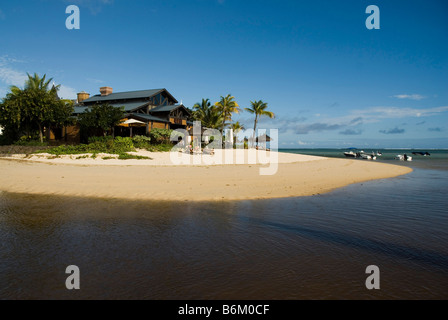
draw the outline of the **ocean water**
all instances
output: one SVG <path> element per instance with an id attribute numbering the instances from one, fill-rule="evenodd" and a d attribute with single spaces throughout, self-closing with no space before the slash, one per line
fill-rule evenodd
<path id="1" fill-rule="evenodd" d="M 196 203 L 192 202 L 126 201 L 0 193 L 0 299 L 448 299 L 448 291 L 448 155 L 447 151 L 430 151 L 431 157 L 416 157 L 414 162 L 400 162 L 415 169 L 412 173 L 404 176 L 352 185 L 329 193 L 310 197 L 268 200 Z M 81 274 L 81 290 L 69 291 L 65 287 L 67 265 L 79 266 Z M 370 264 L 380 268 L 380 290 L 367 290 L 365 286 L 367 275 L 365 271 Z M 291 150 L 290 152 L 341 157 L 342 150 Z M 394 154 L 412 153 L 407 150 L 383 150 L 382 162 L 399 164 L 393 158 Z"/>
<path id="2" fill-rule="evenodd" d="M 369 149 L 299 149 L 281 149 L 278 151 L 283 152 L 294 153 L 312 155 L 329 157 L 334 158 L 345 158 L 344 152 L 349 151 L 358 152 L 363 151 L 368 154 L 375 153 L 375 154 L 379 152 L 382 153 L 382 157 L 377 157 L 377 160 L 381 161 L 392 160 L 396 162 L 395 158 L 398 155 L 408 154 L 406 155 L 413 157 L 413 161 L 428 163 L 428 161 L 434 162 L 440 160 L 448 160 L 448 149 L 436 149 L 438 150 L 430 149 L 373 149 L 369 148 Z M 417 152 L 428 152 L 431 156 L 425 156 L 411 154 Z"/>

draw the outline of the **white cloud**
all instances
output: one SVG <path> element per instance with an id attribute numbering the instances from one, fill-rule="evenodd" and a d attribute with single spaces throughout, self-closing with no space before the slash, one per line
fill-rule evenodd
<path id="1" fill-rule="evenodd" d="M 27 78 L 27 76 L 25 72 L 18 71 L 10 67 L 9 64 L 19 62 L 23 62 L 16 59 L 8 57 L 9 56 L 5 55 L 0 57 L 0 81 L 7 85 L 15 85 L 23 88 L 24 83 Z"/>
<path id="2" fill-rule="evenodd" d="M 0 81 L 4 82 L 6 84 L 11 85 L 15 85 L 21 87 L 23 87 L 24 84 L 27 78 L 27 77 L 26 73 L 20 72 L 15 70 L 8 67 L 0 67 Z"/>
<path id="3" fill-rule="evenodd" d="M 314 145 L 314 142 L 305 142 L 300 140 L 299 139 L 297 143 L 299 146 Z"/>
<path id="4" fill-rule="evenodd" d="M 271 122 L 271 126 L 267 125 L 267 127 L 275 127 L 279 128 L 280 133 L 291 132 L 298 134 L 307 134 L 313 132 L 319 132 L 341 130 L 339 134 L 352 135 L 360 135 L 363 131 L 360 125 L 372 123 L 377 123 L 386 119 L 413 118 L 419 118 L 433 116 L 437 116 L 448 111 L 448 106 L 437 107 L 424 109 L 420 108 L 377 107 L 349 111 L 346 115 L 338 117 L 332 117 L 326 116 L 320 118 L 319 122 L 306 122 L 307 118 L 296 119 L 290 119 L 296 121 L 281 121 L 269 119 Z"/>
<path id="5" fill-rule="evenodd" d="M 19 62 L 22 63 L 23 61 L 8 57 L 9 56 L 0 56 L 0 82 L 1 82 L 8 86 L 13 85 L 23 88 L 26 80 L 28 79 L 26 72 L 14 69 L 10 67 L 10 64 Z M 76 89 L 63 85 L 61 85 L 58 94 L 61 98 L 70 99 L 75 99 L 77 95 Z M 7 91 L 3 90 L 3 88 L 0 88 L 0 93 L 3 98 Z"/>
<path id="6" fill-rule="evenodd" d="M 418 100 L 416 101 L 421 100 L 425 98 L 424 96 L 417 94 L 410 94 L 412 95 L 404 94 L 398 94 L 400 95 L 395 95 L 393 96 L 394 98 L 403 99 Z"/>
<path id="7" fill-rule="evenodd" d="M 369 120 L 375 120 L 391 118 L 419 117 L 427 116 L 431 116 L 448 111 L 448 106 L 438 107 L 425 109 L 409 108 L 387 107 L 375 107 L 363 110 L 357 110 L 351 111 L 355 115 L 361 116 L 365 119 Z"/>
<path id="8" fill-rule="evenodd" d="M 8 91 L 4 88 L 0 88 L 0 101 L 6 96 L 7 92 Z"/>
<path id="9" fill-rule="evenodd" d="M 58 95 L 60 98 L 67 99 L 76 99 L 77 95 L 77 91 L 76 90 L 72 88 L 67 86 L 61 85 L 59 91 L 58 90 Z"/>

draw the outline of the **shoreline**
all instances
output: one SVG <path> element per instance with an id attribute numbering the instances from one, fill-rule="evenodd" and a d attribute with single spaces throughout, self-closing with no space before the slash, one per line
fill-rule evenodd
<path id="1" fill-rule="evenodd" d="M 348 185 L 368 181 L 395 177 L 412 172 L 410 168 L 397 165 L 346 159 L 339 159 L 283 153 L 278 153 L 278 169 L 275 175 L 260 176 L 260 169 L 267 166 L 259 163 L 255 164 L 176 165 L 165 163 L 169 156 L 165 153 L 153 153 L 154 160 L 112 160 L 86 159 L 72 160 L 67 163 L 61 163 L 61 159 L 49 159 L 43 162 L 10 157 L 0 159 L 0 190 L 12 193 L 70 196 L 77 197 L 141 200 L 198 201 L 249 200 L 309 196 L 329 192 Z M 98 161 L 92 165 L 91 161 Z"/>

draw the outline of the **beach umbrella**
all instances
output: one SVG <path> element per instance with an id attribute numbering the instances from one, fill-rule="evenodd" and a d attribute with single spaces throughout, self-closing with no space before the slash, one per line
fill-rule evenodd
<path id="1" fill-rule="evenodd" d="M 133 129 L 132 131 L 133 126 L 135 127 L 139 127 L 147 125 L 145 124 L 147 123 L 134 119 L 129 119 L 119 124 L 122 125 L 128 125 L 130 129 L 130 137 L 133 137 Z"/>
<path id="2" fill-rule="evenodd" d="M 269 142 L 273 140 L 273 139 L 266 134 L 264 134 L 256 138 L 257 147 L 260 141 L 262 144 L 262 146 L 266 147 L 266 142 Z"/>
<path id="3" fill-rule="evenodd" d="M 256 138 L 256 142 L 258 143 L 260 141 L 264 142 L 268 142 L 272 141 L 272 138 L 266 134 L 264 134 Z"/>
<path id="4" fill-rule="evenodd" d="M 146 123 L 135 119 L 130 119 L 125 121 L 121 124 L 126 124 L 130 125 L 134 124 L 138 124 L 142 125 L 143 123 L 143 125 Z"/>

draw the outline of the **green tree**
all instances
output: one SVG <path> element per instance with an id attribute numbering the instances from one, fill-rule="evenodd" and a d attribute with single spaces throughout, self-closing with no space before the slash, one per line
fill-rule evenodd
<path id="1" fill-rule="evenodd" d="M 245 130 L 245 129 L 244 125 L 240 124 L 237 120 L 237 122 L 231 124 L 230 128 L 232 129 L 234 134 L 233 138 L 233 142 L 234 146 L 236 145 L 237 141 L 237 136 L 236 136 L 241 130 Z"/>
<path id="2" fill-rule="evenodd" d="M 22 121 L 21 112 L 21 97 L 19 93 L 21 90 L 18 88 L 12 88 L 11 87 L 12 91 L 6 95 L 6 96 L 0 104 L 0 125 L 3 129 L 2 136 L 2 144 L 10 144 L 17 140 L 19 136 Z"/>
<path id="3" fill-rule="evenodd" d="M 102 130 L 104 136 L 106 136 L 108 132 L 113 131 L 113 128 L 119 124 L 124 117 L 124 107 L 118 108 L 112 106 L 108 104 L 98 104 L 92 106 L 85 112 L 79 115 L 79 123 L 82 128 L 87 129 L 93 128 Z"/>
<path id="4" fill-rule="evenodd" d="M 270 118 L 274 118 L 275 116 L 273 112 L 267 111 L 265 110 L 268 108 L 268 104 L 264 102 L 261 100 L 257 101 L 251 101 L 251 108 L 245 108 L 245 110 L 253 114 L 255 114 L 254 127 L 253 137 L 252 142 L 252 146 L 254 146 L 255 142 L 256 129 L 258 121 L 258 118 L 262 116 L 267 116 Z"/>
<path id="5" fill-rule="evenodd" d="M 212 107 L 208 109 L 202 122 L 204 127 L 212 129 L 218 129 L 222 127 L 223 121 L 223 117 L 221 113 L 217 108 L 212 106 Z"/>
<path id="6" fill-rule="evenodd" d="M 199 102 L 194 105 L 193 108 L 193 119 L 196 120 L 201 121 L 204 119 L 207 112 L 211 107 L 211 104 L 209 99 L 202 99 L 202 101 L 200 104 Z"/>
<path id="7" fill-rule="evenodd" d="M 222 116 L 223 120 L 221 126 L 221 136 L 223 133 L 224 129 L 226 125 L 226 121 L 231 121 L 232 119 L 232 114 L 235 113 L 239 113 L 240 109 L 238 104 L 235 100 L 235 97 L 234 97 L 229 94 L 225 97 L 221 96 L 221 100 L 215 103 L 215 105 L 218 109 Z"/>
<path id="8" fill-rule="evenodd" d="M 170 143 L 170 138 L 173 131 L 174 130 L 168 129 L 163 129 L 153 128 L 149 133 L 150 140 L 158 144 L 169 143 Z"/>
<path id="9" fill-rule="evenodd" d="M 24 90 L 14 85 L 10 89 L 10 93 L 7 94 L 0 107 L 0 122 L 10 129 L 24 130 L 29 137 L 32 131 L 38 129 L 40 141 L 43 142 L 43 136 L 44 128 L 49 126 L 67 121 L 73 110 L 71 106 L 58 97 L 57 92 L 61 86 L 49 86 L 52 79 L 46 80 L 46 74 L 41 78 L 36 72 L 33 76 L 28 74 L 28 78 L 25 83 Z"/>
<path id="10" fill-rule="evenodd" d="M 43 137 L 44 127 L 50 125 L 54 120 L 54 115 L 58 112 L 57 109 L 62 107 L 63 104 L 58 97 L 57 92 L 61 86 L 59 85 L 50 87 L 51 78 L 47 80 L 45 74 L 41 79 L 36 73 L 32 76 L 28 74 L 28 78 L 25 83 L 25 87 L 22 93 L 24 95 L 25 115 L 25 121 L 28 121 L 32 124 L 36 124 L 38 128 L 40 142 L 43 142 Z"/>
<path id="11" fill-rule="evenodd" d="M 11 92 L 9 92 L 0 104 L 0 124 L 4 129 L 5 132 L 10 131 L 18 131 L 20 128 L 22 122 L 22 118 L 23 100 L 22 90 L 19 88 L 14 86 L 10 88 Z"/>
<path id="12" fill-rule="evenodd" d="M 67 127 L 68 126 L 73 125 L 75 122 L 75 118 L 71 115 L 73 115 L 74 108 L 73 106 L 74 104 L 72 100 L 64 99 L 60 101 L 60 105 L 59 107 L 54 109 L 53 112 L 51 120 L 49 124 L 49 130 L 51 126 L 58 127 L 64 127 L 66 131 Z M 67 136 L 65 133 L 65 137 L 67 138 Z"/>
<path id="13" fill-rule="evenodd" d="M 197 121 L 201 121 L 202 126 L 213 129 L 217 129 L 221 127 L 223 122 L 223 118 L 221 113 L 216 106 L 211 106 L 209 99 L 202 99 L 202 103 L 196 103 L 193 107 L 194 112 L 193 113 L 193 119 Z"/>
<path id="14" fill-rule="evenodd" d="M 56 126 L 66 126 L 71 125 L 75 122 L 75 118 L 72 116 L 74 111 L 74 104 L 72 100 L 64 99 L 60 100 L 61 103 L 60 108 L 55 109 L 53 115 L 52 124 Z"/>

